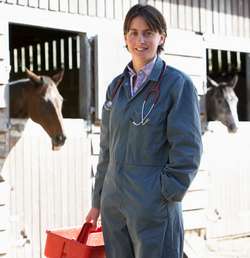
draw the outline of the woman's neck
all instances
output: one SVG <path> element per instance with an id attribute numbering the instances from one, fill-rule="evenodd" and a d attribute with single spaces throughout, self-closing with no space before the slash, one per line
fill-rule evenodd
<path id="1" fill-rule="evenodd" d="M 147 64 L 151 62 L 155 57 L 153 57 L 153 58 L 144 62 L 143 61 L 141 62 L 136 61 L 132 60 L 133 68 L 136 73 L 140 70 Z"/>

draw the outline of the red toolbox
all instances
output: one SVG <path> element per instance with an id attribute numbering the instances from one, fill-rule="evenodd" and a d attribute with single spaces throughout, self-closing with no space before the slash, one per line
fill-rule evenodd
<path id="1" fill-rule="evenodd" d="M 101 227 L 94 229 L 91 223 L 84 223 L 83 227 L 63 229 L 47 231 L 47 236 L 45 248 L 45 256 L 49 258 L 105 258 L 104 242 L 103 240 L 102 229 Z"/>

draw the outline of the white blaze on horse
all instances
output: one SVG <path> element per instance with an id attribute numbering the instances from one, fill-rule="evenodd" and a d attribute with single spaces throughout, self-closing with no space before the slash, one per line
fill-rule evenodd
<path id="1" fill-rule="evenodd" d="M 66 137 L 64 131 L 63 124 L 62 107 L 63 99 L 59 92 L 57 88 L 63 77 L 63 71 L 60 72 L 51 77 L 45 76 L 39 76 L 32 72 L 26 69 L 26 74 L 28 78 L 15 81 L 8 83 L 9 90 L 10 116 L 12 118 L 31 118 L 35 122 L 41 125 L 50 137 L 52 142 L 52 149 L 55 150 L 59 149 L 65 143 Z"/>
<path id="2" fill-rule="evenodd" d="M 223 123 L 227 128 L 229 132 L 236 132 L 238 128 L 239 121 L 237 111 L 238 98 L 235 93 L 234 89 L 238 81 L 238 77 L 236 74 L 231 81 L 227 82 L 217 82 L 209 77 L 208 77 L 208 88 L 206 96 L 206 100 L 207 120 L 210 121 L 215 121 L 217 120 Z"/>

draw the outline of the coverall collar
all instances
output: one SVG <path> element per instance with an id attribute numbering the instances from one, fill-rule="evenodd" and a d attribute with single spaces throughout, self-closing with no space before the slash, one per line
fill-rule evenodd
<path id="1" fill-rule="evenodd" d="M 162 67 L 164 64 L 162 59 L 161 59 L 158 55 L 154 65 L 154 66 L 151 72 L 151 73 L 146 80 L 141 86 L 135 94 L 135 95 L 131 97 L 130 90 L 127 83 L 123 84 L 123 87 L 125 87 L 126 94 L 129 96 L 130 96 L 129 101 L 133 100 L 144 88 L 151 84 L 150 82 L 157 82 L 159 79 L 162 68 Z M 126 67 L 123 73 L 125 76 L 125 80 L 128 80 L 129 82 L 129 72 L 127 67 Z"/>

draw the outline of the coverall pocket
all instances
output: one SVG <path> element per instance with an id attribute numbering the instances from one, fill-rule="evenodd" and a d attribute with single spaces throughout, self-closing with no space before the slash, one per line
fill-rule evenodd
<path id="1" fill-rule="evenodd" d="M 163 169 L 160 174 L 160 186 L 162 199 L 166 202 L 168 201 L 166 189 L 166 186 L 165 181 L 167 176 Z"/>

